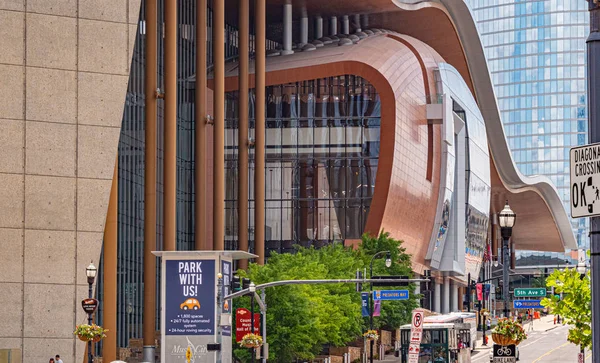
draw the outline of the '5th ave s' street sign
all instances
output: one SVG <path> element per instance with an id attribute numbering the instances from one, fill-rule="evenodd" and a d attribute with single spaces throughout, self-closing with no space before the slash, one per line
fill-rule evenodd
<path id="1" fill-rule="evenodd" d="M 547 291 L 545 288 L 515 288 L 514 291 L 514 296 L 517 297 L 546 297 Z"/>

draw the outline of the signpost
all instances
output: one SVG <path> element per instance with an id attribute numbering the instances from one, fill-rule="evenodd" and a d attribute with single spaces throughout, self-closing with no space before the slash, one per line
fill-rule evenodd
<path id="1" fill-rule="evenodd" d="M 86 299 L 82 300 L 82 307 L 86 314 L 93 314 L 96 310 L 98 306 L 98 300 L 91 298 Z"/>
<path id="2" fill-rule="evenodd" d="M 251 312 L 247 309 L 243 308 L 237 308 L 236 311 L 236 342 L 240 342 L 244 335 L 252 332 L 251 316 Z M 260 314 L 255 312 L 254 317 L 254 332 L 259 334 L 260 330 Z"/>
<path id="3" fill-rule="evenodd" d="M 571 214 L 573 218 L 590 217 L 600 215 L 600 143 L 596 143 L 587 145 L 576 147 L 570 149 L 570 190 Z M 598 202 L 598 207 L 594 204 Z"/>
<path id="4" fill-rule="evenodd" d="M 407 290 L 377 290 L 373 291 L 373 295 L 374 300 L 408 300 L 409 298 L 409 291 Z"/>
<path id="5" fill-rule="evenodd" d="M 411 327 L 411 333 L 409 349 L 408 354 L 408 363 L 418 363 L 419 361 L 421 339 L 422 339 L 424 316 L 424 309 L 415 309 L 412 314 Z"/>
<path id="6" fill-rule="evenodd" d="M 513 300 L 513 308 L 516 309 L 542 309 L 543 307 L 541 304 L 541 300 Z"/>
<path id="7" fill-rule="evenodd" d="M 224 296 L 229 293 L 229 284 L 224 284 L 231 279 L 233 260 L 257 257 L 244 251 L 153 251 L 154 255 L 161 257 L 161 357 L 160 361 L 164 363 L 178 363 L 186 361 L 187 356 L 194 363 L 231 363 L 232 355 L 231 322 L 231 300 L 225 300 Z"/>
<path id="8" fill-rule="evenodd" d="M 546 288 L 515 288 L 514 291 L 514 296 L 517 297 L 546 297 L 547 293 L 547 292 Z"/>
<path id="9" fill-rule="evenodd" d="M 493 349 L 493 363 L 516 363 L 516 345 L 501 346 L 503 345 L 494 344 Z"/>

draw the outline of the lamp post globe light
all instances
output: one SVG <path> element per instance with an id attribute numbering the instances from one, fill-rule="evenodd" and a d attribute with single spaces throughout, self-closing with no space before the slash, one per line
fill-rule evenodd
<path id="1" fill-rule="evenodd" d="M 373 273 L 373 263 L 375 259 L 386 254 L 385 265 L 388 269 L 392 265 L 391 252 L 389 251 L 380 251 L 373 256 L 370 263 L 370 279 L 372 279 Z M 373 298 L 373 284 L 371 281 L 370 285 L 369 304 L 370 326 L 370 330 L 373 330 L 373 307 L 374 303 Z M 374 341 L 370 339 L 370 347 L 369 362 L 373 363 L 374 355 L 373 351 L 374 349 Z"/>
<path id="2" fill-rule="evenodd" d="M 508 245 L 509 240 L 512 234 L 512 230 L 516 220 L 516 214 L 511 209 L 507 200 L 503 210 L 498 214 L 501 233 L 503 240 L 502 250 L 503 260 L 503 289 L 502 289 L 504 304 L 504 316 L 509 317 L 509 269 L 510 253 Z"/>
<path id="3" fill-rule="evenodd" d="M 94 284 L 97 272 L 97 268 L 95 266 L 92 261 L 86 269 L 86 274 L 89 288 L 88 295 L 89 299 L 93 298 L 92 291 L 92 285 Z M 91 340 L 87 342 L 88 346 L 87 348 L 88 352 L 88 362 L 93 362 L 92 346 L 92 342 Z M 88 325 L 92 325 L 92 313 L 88 313 Z"/>

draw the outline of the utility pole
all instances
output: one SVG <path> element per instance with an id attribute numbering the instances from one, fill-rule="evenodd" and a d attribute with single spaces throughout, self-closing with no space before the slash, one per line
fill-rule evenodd
<path id="1" fill-rule="evenodd" d="M 587 76 L 588 92 L 587 96 L 589 121 L 588 124 L 589 142 L 592 143 L 600 142 L 600 102 L 597 100 L 600 95 L 600 2 L 597 0 L 587 0 L 589 5 L 590 19 L 590 33 L 587 39 L 587 65 L 588 69 Z M 592 342 L 600 342 L 600 297 L 600 217 L 590 217 L 591 277 L 592 299 Z M 600 344 L 592 344 L 592 362 L 600 362 Z"/>

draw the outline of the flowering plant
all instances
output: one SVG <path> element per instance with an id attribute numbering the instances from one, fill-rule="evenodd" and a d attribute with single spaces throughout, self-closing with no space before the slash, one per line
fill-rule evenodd
<path id="1" fill-rule="evenodd" d="M 263 342 L 262 337 L 259 335 L 251 333 L 247 333 L 249 334 L 244 335 L 242 339 L 239 343 L 240 346 L 250 348 L 257 348 L 261 346 L 262 346 Z"/>
<path id="2" fill-rule="evenodd" d="M 379 336 L 376 330 L 369 330 L 362 335 L 368 340 L 378 340 Z"/>
<path id="3" fill-rule="evenodd" d="M 514 321 L 510 319 L 499 319 L 496 327 L 492 330 L 492 334 L 497 334 L 505 337 L 513 342 L 513 344 L 518 344 L 527 338 L 527 336 L 524 330 L 521 325 Z"/>
<path id="4" fill-rule="evenodd" d="M 73 334 L 78 336 L 80 340 L 87 341 L 93 340 L 98 341 L 106 337 L 105 333 L 109 330 L 95 324 L 89 325 L 87 324 L 77 325 Z"/>

